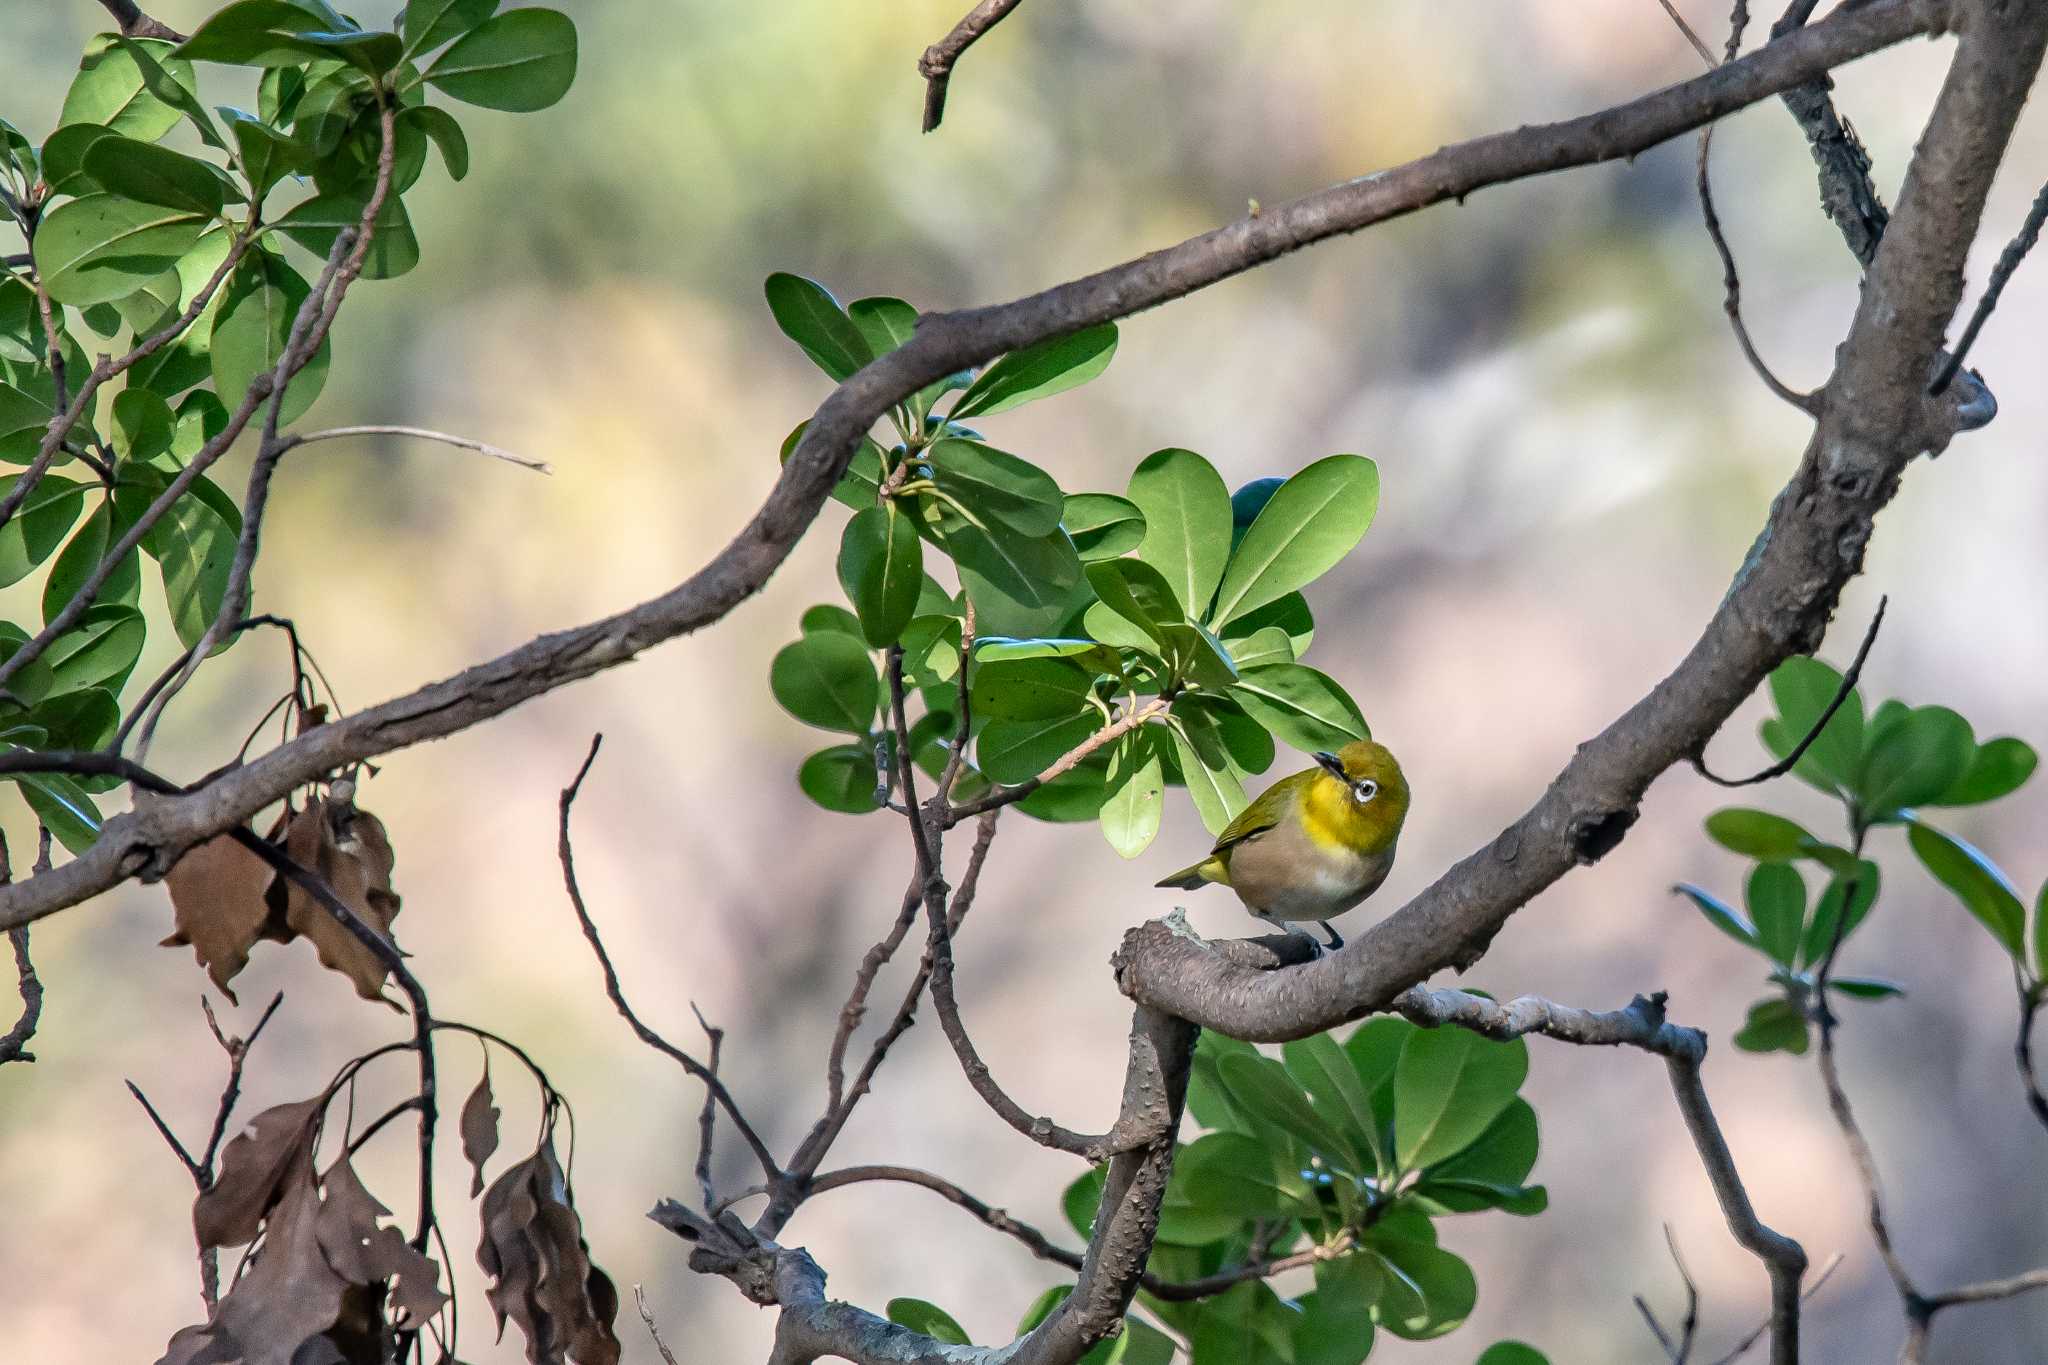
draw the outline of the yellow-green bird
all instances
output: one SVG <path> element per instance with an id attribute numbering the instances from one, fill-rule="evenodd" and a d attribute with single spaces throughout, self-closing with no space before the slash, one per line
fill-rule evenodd
<path id="1" fill-rule="evenodd" d="M 1225 828 L 1208 857 L 1158 882 L 1156 886 L 1193 890 L 1211 882 L 1230 886 L 1253 915 L 1284 929 L 1287 921 L 1318 921 L 1335 949 L 1344 942 L 1327 920 L 1358 905 L 1383 883 L 1394 862 L 1397 840 L 1410 804 L 1410 788 L 1394 755 L 1382 745 L 1366 739 L 1314 756 L 1319 765 L 1276 781 Z"/>

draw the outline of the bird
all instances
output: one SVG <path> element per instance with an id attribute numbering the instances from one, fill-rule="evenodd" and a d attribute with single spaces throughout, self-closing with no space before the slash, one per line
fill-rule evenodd
<path id="1" fill-rule="evenodd" d="M 1410 788 L 1396 758 L 1385 746 L 1368 739 L 1314 754 L 1316 766 L 1277 780 L 1226 826 L 1207 857 L 1157 882 L 1157 887 L 1193 890 L 1214 882 L 1232 888 L 1252 915 L 1291 933 L 1287 921 L 1313 921 L 1320 924 L 1334 950 L 1344 942 L 1327 921 L 1359 904 L 1381 886 L 1394 863 L 1396 844 L 1410 804 Z"/>

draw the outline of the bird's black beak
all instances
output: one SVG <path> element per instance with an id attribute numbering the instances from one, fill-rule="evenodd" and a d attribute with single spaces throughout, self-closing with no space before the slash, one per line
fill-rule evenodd
<path id="1" fill-rule="evenodd" d="M 1313 756 L 1318 764 L 1340 780 L 1349 780 L 1339 756 L 1326 751 L 1317 751 Z"/>

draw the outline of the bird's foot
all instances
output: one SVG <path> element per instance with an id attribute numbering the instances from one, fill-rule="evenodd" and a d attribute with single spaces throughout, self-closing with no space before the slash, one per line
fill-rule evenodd
<path id="1" fill-rule="evenodd" d="M 1344 940 L 1333 928 L 1328 921 L 1319 921 L 1320 926 L 1328 938 L 1328 948 L 1332 951 L 1343 948 Z"/>

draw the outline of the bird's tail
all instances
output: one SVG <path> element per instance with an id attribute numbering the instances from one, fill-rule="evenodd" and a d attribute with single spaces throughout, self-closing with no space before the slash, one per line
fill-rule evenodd
<path id="1" fill-rule="evenodd" d="M 1155 883 L 1157 887 L 1189 890 L 1198 889 L 1206 884 L 1218 882 L 1228 884 L 1228 873 L 1222 859 L 1212 855 Z"/>

